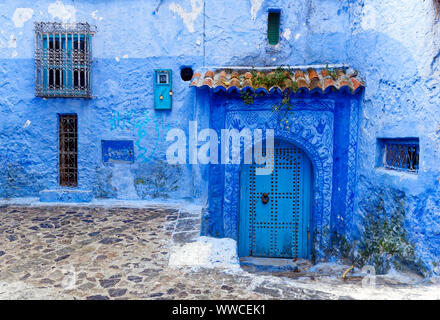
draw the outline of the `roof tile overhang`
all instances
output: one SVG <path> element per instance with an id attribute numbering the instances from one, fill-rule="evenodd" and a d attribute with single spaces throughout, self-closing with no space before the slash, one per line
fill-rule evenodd
<path id="1" fill-rule="evenodd" d="M 364 83 L 357 78 L 357 71 L 347 76 L 345 68 L 338 68 L 331 72 L 328 68 L 322 69 L 308 68 L 305 70 L 297 69 L 292 71 L 283 86 L 274 86 L 268 89 L 263 85 L 253 86 L 252 81 L 253 75 L 250 70 L 219 69 L 206 71 L 203 78 L 199 72 L 194 73 L 190 86 L 193 87 L 204 87 L 211 88 L 215 92 L 221 91 L 226 92 L 236 92 L 249 91 L 268 94 L 277 91 L 281 94 L 293 86 L 293 82 L 297 82 L 298 92 L 307 92 L 314 93 L 316 92 L 324 94 L 337 91 L 355 94 L 359 92 L 365 87 Z M 256 72 L 269 73 L 274 71 L 254 71 Z"/>

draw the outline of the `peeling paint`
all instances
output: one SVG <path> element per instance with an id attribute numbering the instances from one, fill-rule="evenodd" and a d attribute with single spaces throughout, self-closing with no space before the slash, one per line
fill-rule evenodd
<path id="1" fill-rule="evenodd" d="M 193 33 L 195 31 L 194 24 L 195 21 L 199 15 L 202 11 L 203 5 L 201 0 L 191 0 L 191 5 L 192 11 L 190 12 L 185 11 L 180 5 L 174 2 L 169 5 L 169 9 L 173 12 L 178 14 L 182 19 L 189 32 Z"/>
<path id="2" fill-rule="evenodd" d="M 291 30 L 288 28 L 286 28 L 282 35 L 286 40 L 290 40 L 291 36 Z"/>
<path id="3" fill-rule="evenodd" d="M 98 17 L 98 10 L 96 10 L 92 12 L 91 15 L 94 20 L 97 20 L 102 21 L 103 19 L 103 17 Z"/>
<path id="4" fill-rule="evenodd" d="M 252 20 L 255 20 L 257 16 L 258 12 L 260 9 L 264 1 L 265 0 L 250 0 L 251 4 L 251 14 Z"/>
<path id="5" fill-rule="evenodd" d="M 17 43 L 15 42 L 17 42 L 15 37 L 12 33 L 10 36 L 10 38 L 8 42 L 8 48 L 15 48 L 17 47 Z"/>
<path id="6" fill-rule="evenodd" d="M 362 29 L 366 30 L 375 29 L 376 27 L 376 11 L 374 6 L 369 4 L 366 4 L 363 8 L 362 12 L 363 14 L 361 21 L 361 25 Z"/>
<path id="7" fill-rule="evenodd" d="M 48 12 L 52 17 L 54 19 L 59 18 L 63 23 L 74 22 L 76 21 L 76 11 L 77 11 L 75 7 L 71 5 L 64 5 L 62 1 L 59 0 L 55 2 L 48 5 Z"/>
<path id="8" fill-rule="evenodd" d="M 32 18 L 34 12 L 33 9 L 29 8 L 17 8 L 14 13 L 12 17 L 15 27 L 19 27 L 20 28 L 24 26 L 25 22 L 26 22 Z"/>

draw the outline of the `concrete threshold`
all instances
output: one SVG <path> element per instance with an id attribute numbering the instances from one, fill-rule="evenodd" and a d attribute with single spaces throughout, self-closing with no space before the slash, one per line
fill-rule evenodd
<path id="1" fill-rule="evenodd" d="M 240 257 L 240 264 L 247 269 L 258 272 L 286 272 L 290 271 L 297 272 L 303 271 L 301 265 L 308 262 L 308 260 L 300 259 L 271 258 L 256 257 Z"/>

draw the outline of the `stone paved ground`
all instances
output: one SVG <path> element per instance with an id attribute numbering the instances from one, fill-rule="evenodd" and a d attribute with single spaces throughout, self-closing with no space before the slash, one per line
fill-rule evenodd
<path id="1" fill-rule="evenodd" d="M 317 281 L 313 277 L 299 278 L 295 275 L 282 274 L 278 277 L 237 270 L 186 267 L 174 268 L 168 266 L 171 245 L 193 238 L 196 234 L 193 226 L 200 222 L 198 216 L 178 209 L 162 207 L 141 208 L 111 208 L 72 206 L 26 207 L 18 206 L 1 206 L 0 211 L 0 299 L 339 299 L 363 297 L 368 293 L 357 284 L 345 284 L 330 278 Z M 410 288 L 403 288 L 400 295 L 394 298 L 430 297 L 430 287 L 418 295 Z M 374 292 L 370 292 L 372 298 L 381 298 Z M 381 288 L 382 296 L 387 296 L 388 292 Z M 392 288 L 388 291 L 394 293 L 400 289 Z"/>

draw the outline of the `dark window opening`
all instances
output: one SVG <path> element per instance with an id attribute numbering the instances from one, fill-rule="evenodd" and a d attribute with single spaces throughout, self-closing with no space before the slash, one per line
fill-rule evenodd
<path id="1" fill-rule="evenodd" d="M 183 68 L 182 68 L 180 73 L 181 75 L 181 79 L 184 81 L 190 81 L 192 79 L 193 75 L 193 69 L 190 67 L 185 67 Z"/>
<path id="2" fill-rule="evenodd" d="M 379 139 L 379 143 L 381 151 L 381 156 L 379 165 L 384 167 L 384 168 L 397 170 L 413 172 L 418 172 L 419 166 L 419 141 L 417 138 L 413 139 L 401 139 L 398 138 L 394 139 Z"/>
<path id="3" fill-rule="evenodd" d="M 63 72 L 59 69 L 49 69 L 49 87 L 53 89 L 58 89 L 62 88 L 63 82 Z"/>
<path id="4" fill-rule="evenodd" d="M 77 40 L 79 39 L 74 37 L 73 41 L 74 47 L 75 50 L 80 49 L 78 50 L 84 51 L 85 49 L 85 43 L 84 39 Z"/>
<path id="5" fill-rule="evenodd" d="M 274 45 L 278 44 L 279 40 L 280 28 L 280 11 L 278 10 L 272 10 L 274 11 L 269 11 L 268 16 L 268 31 L 267 33 L 268 41 L 270 45 Z"/>
<path id="6" fill-rule="evenodd" d="M 61 39 L 57 39 L 53 37 L 50 37 L 49 42 L 49 49 L 53 49 L 58 50 L 62 47 L 62 43 L 65 40 L 63 38 L 61 41 L 63 41 L 60 43 L 60 40 Z"/>
<path id="7" fill-rule="evenodd" d="M 74 73 L 74 87 L 75 89 L 84 88 L 86 85 L 86 79 L 85 71 L 83 70 L 75 70 Z"/>
<path id="8" fill-rule="evenodd" d="M 69 187 L 76 187 L 78 183 L 77 178 L 78 174 L 77 169 L 77 115 L 59 115 L 59 182 L 60 186 Z"/>

